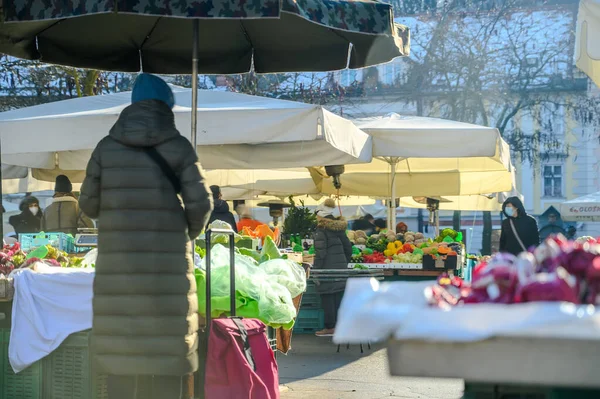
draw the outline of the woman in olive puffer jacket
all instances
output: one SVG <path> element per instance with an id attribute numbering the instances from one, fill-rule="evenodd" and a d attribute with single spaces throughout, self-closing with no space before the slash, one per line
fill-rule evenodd
<path id="1" fill-rule="evenodd" d="M 180 398 L 184 377 L 198 369 L 198 307 L 191 240 L 197 237 L 206 224 L 211 211 L 211 201 L 194 148 L 176 129 L 172 110 L 174 99 L 170 87 L 160 78 L 142 73 L 136 81 L 132 95 L 132 104 L 123 110 L 109 134 L 96 147 L 89 162 L 79 201 L 80 207 L 88 216 L 99 219 L 98 253 L 94 285 L 92 338 L 95 362 L 100 373 L 109 374 L 109 398 L 131 398 L 133 392 L 141 389 L 138 383 L 154 376 L 153 393 L 143 397 L 166 398 Z M 167 163 L 181 185 L 180 198 L 160 164 L 145 151 L 143 147 L 153 147 Z"/>

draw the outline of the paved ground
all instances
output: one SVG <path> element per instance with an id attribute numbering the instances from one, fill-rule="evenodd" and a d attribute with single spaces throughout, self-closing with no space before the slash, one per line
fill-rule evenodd
<path id="1" fill-rule="evenodd" d="M 461 399 L 463 384 L 462 380 L 427 379 L 391 377 L 387 370 L 386 351 L 377 346 L 370 351 L 365 347 L 365 353 L 361 356 L 359 346 L 351 346 L 349 350 L 342 346 L 340 354 L 336 353 L 336 347 L 329 338 L 319 338 L 307 335 L 295 335 L 292 340 L 293 350 L 288 356 L 278 355 L 280 382 L 288 388 L 287 392 L 282 393 L 281 399 L 373 399 L 396 398 L 443 399 Z"/>

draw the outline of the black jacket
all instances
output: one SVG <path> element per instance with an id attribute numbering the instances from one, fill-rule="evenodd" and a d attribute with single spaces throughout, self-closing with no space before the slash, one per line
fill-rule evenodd
<path id="1" fill-rule="evenodd" d="M 375 232 L 375 225 L 367 220 L 363 218 L 362 218 L 355 220 L 352 226 L 353 230 L 356 231 L 360 230 L 365 232 L 367 236 L 369 236 Z"/>
<path id="2" fill-rule="evenodd" d="M 517 232 L 527 250 L 531 247 L 538 246 L 540 242 L 538 229 L 536 220 L 531 216 L 527 214 L 522 202 L 518 197 L 510 197 L 503 203 L 503 214 L 507 217 L 502 223 L 500 242 L 499 248 L 500 252 L 506 252 L 518 255 L 523 250 L 510 225 L 511 219 Z M 508 217 L 505 212 L 506 205 L 510 203 L 518 210 L 518 217 Z"/>
<path id="3" fill-rule="evenodd" d="M 342 218 L 335 219 L 332 215 L 325 218 L 319 219 L 314 236 L 315 258 L 313 267 L 316 269 L 347 269 L 352 256 L 352 245 L 346 234 L 347 222 Z M 319 293 L 334 293 L 343 291 L 345 288 L 345 281 L 339 282 L 317 282 L 316 288 Z"/>
<path id="4" fill-rule="evenodd" d="M 214 209 L 211 215 L 209 220 L 209 224 L 217 220 L 219 220 L 227 223 L 231 226 L 233 230 L 237 230 L 237 224 L 235 219 L 232 213 L 230 212 L 228 203 L 226 201 L 218 199 L 214 199 Z"/>
<path id="5" fill-rule="evenodd" d="M 30 209 L 24 209 L 20 214 L 11 216 L 9 219 L 9 223 L 14 229 L 16 234 L 37 233 L 41 231 L 41 225 L 42 213 L 41 209 L 35 216 L 28 210 Z"/>

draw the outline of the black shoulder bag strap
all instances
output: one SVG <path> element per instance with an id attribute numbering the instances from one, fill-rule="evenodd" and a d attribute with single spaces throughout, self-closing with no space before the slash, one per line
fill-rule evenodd
<path id="1" fill-rule="evenodd" d="M 170 182 L 174 189 L 178 195 L 181 191 L 181 184 L 174 171 L 173 170 L 161 154 L 153 147 L 144 147 L 143 149 L 149 156 L 160 168 L 164 174 Z"/>
<path id="2" fill-rule="evenodd" d="M 253 356 L 250 344 L 249 339 L 248 333 L 240 318 L 232 317 L 230 318 L 237 327 L 239 331 L 243 347 L 244 355 L 250 367 L 256 372 L 256 365 Z"/>

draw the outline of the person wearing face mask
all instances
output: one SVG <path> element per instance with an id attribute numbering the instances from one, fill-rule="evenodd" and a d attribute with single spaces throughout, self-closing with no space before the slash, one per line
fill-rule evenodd
<path id="1" fill-rule="evenodd" d="M 528 215 L 521 200 L 517 197 L 510 197 L 503 203 L 503 212 L 507 218 L 502 222 L 499 251 L 509 253 L 516 255 L 538 245 L 540 241 L 539 237 L 539 233 L 536 220 L 532 216 Z"/>
<path id="2" fill-rule="evenodd" d="M 26 196 L 21 202 L 19 206 L 21 213 L 10 217 L 9 219 L 9 223 L 14 229 L 16 234 L 37 233 L 41 231 L 41 221 L 43 216 L 39 206 L 39 201 L 36 197 L 30 196 Z"/>

